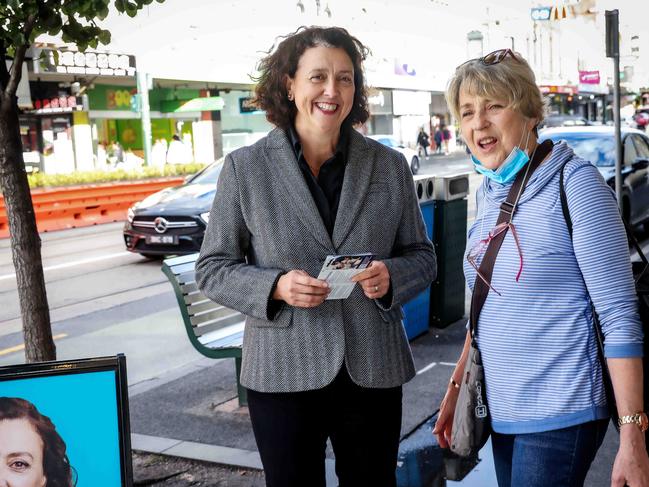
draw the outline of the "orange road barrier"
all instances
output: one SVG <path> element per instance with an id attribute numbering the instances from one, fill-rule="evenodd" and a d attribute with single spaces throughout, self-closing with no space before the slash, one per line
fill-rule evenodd
<path id="1" fill-rule="evenodd" d="M 38 231 L 43 232 L 88 226 L 125 220 L 127 209 L 136 202 L 162 189 L 178 185 L 183 183 L 184 177 L 175 177 L 160 179 L 109 183 L 57 188 L 39 188 L 32 190 L 31 194 L 37 223 Z M 9 238 L 9 229 L 7 213 L 3 197 L 0 195 L 0 238 Z"/>

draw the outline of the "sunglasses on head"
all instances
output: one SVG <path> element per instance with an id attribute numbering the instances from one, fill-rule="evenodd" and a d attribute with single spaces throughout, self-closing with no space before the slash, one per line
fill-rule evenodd
<path id="1" fill-rule="evenodd" d="M 489 66 L 497 64 L 503 61 L 507 56 L 511 56 L 515 61 L 520 62 L 521 60 L 518 55 L 514 53 L 511 49 L 507 48 L 505 49 L 500 49 L 492 52 L 482 57 L 469 60 L 461 64 L 458 68 L 466 64 L 471 63 L 476 61 L 481 62 L 484 66 Z"/>

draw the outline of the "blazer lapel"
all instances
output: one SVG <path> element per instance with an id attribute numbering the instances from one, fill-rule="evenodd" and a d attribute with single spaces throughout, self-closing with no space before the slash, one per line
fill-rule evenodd
<path id="1" fill-rule="evenodd" d="M 294 202 L 292 207 L 315 238 L 319 242 L 330 252 L 334 252 L 332 240 L 325 226 L 299 166 L 289 140 L 284 131 L 277 128 L 269 133 L 267 144 L 268 150 L 265 156 L 269 159 L 270 167 L 277 170 L 276 177 L 289 197 L 288 200 Z"/>
<path id="2" fill-rule="evenodd" d="M 352 128 L 350 137 L 347 163 L 339 205 L 333 232 L 333 243 L 336 249 L 341 245 L 351 230 L 364 202 L 369 186 L 374 162 L 368 157 L 369 147 L 364 137 Z"/>

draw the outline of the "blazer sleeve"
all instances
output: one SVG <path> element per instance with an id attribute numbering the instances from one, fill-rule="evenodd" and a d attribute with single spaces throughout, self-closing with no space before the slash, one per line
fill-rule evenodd
<path id="1" fill-rule="evenodd" d="M 251 264 L 247 258 L 251 239 L 242 210 L 240 195 L 240 189 L 233 158 L 229 154 L 225 159 L 223 168 L 218 180 L 216 193 L 210 213 L 209 221 L 196 266 L 196 280 L 199 288 L 208 298 L 225 306 L 236 310 L 246 315 L 265 320 L 271 320 L 277 315 L 273 305 L 274 301 L 269 298 L 283 269 L 264 268 Z"/>
<path id="2" fill-rule="evenodd" d="M 379 300 L 374 300 L 381 309 L 388 311 L 394 306 L 403 305 L 422 291 L 435 279 L 437 272 L 437 265 L 434 247 L 427 235 L 426 229 L 416 195 L 414 184 L 408 163 L 403 155 L 399 154 L 399 178 L 402 209 L 400 222 L 390 258 L 384 260 L 390 274 L 391 286 L 391 293 Z"/>

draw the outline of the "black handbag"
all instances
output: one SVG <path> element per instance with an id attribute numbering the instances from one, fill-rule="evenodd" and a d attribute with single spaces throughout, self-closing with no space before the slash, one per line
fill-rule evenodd
<path id="1" fill-rule="evenodd" d="M 645 409 L 649 403 L 649 389 L 648 385 L 649 371 L 649 261 L 643 252 L 627 221 L 622 217 L 628 241 L 638 254 L 640 261 L 632 261 L 632 269 L 639 306 L 639 313 L 645 338 L 643 342 L 643 397 Z M 608 409 L 615 427 L 619 432 L 618 420 L 619 418 L 609 369 L 604 353 L 604 338 L 597 313 L 591 303 L 597 340 L 598 356 L 601 364 L 604 386 Z M 566 163 L 561 167 L 560 180 L 560 197 L 562 210 L 571 239 L 572 239 L 572 221 L 570 216 L 564 184 L 564 171 Z M 649 430 L 645 435 L 645 444 L 649 446 Z"/>
<path id="2" fill-rule="evenodd" d="M 475 456 L 485 444 L 491 434 L 491 422 L 487 400 L 483 365 L 475 337 L 479 315 L 489 292 L 492 274 L 497 255 L 507 233 L 506 229 L 493 238 L 489 243 L 479 268 L 480 274 L 484 277 L 484 281 L 476 276 L 472 296 L 469 324 L 471 336 L 471 341 L 469 353 L 463 374 L 453 420 L 450 450 L 463 457 Z M 511 221 L 515 213 L 517 200 L 531 176 L 554 146 L 548 139 L 537 147 L 527 169 L 519 171 L 505 201 L 501 205 L 497 225 Z"/>

